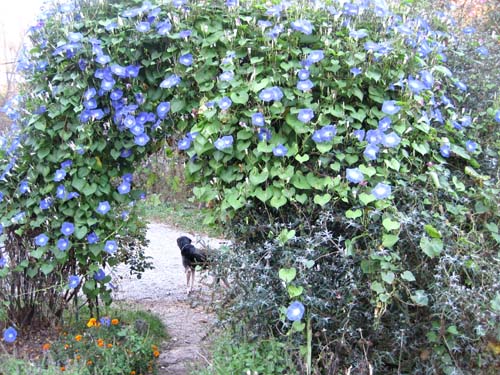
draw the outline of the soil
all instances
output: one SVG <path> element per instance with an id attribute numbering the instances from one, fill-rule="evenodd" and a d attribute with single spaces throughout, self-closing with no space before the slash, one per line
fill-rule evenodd
<path id="1" fill-rule="evenodd" d="M 208 366 L 207 352 L 208 334 L 213 330 L 216 318 L 209 308 L 210 302 L 213 295 L 210 278 L 197 272 L 194 290 L 187 296 L 186 291 L 186 281 L 180 253 L 176 240 L 180 235 L 186 235 L 192 239 L 195 246 L 209 246 L 215 249 L 221 245 L 222 241 L 184 232 L 167 225 L 152 222 L 148 227 L 147 237 L 150 241 L 145 254 L 151 257 L 155 268 L 144 272 L 141 279 L 129 275 L 126 265 L 119 267 L 115 270 L 116 276 L 122 278 L 114 295 L 114 300 L 144 310 L 149 311 L 160 317 L 166 326 L 169 338 L 161 347 L 159 361 L 159 375 L 186 375 L 197 365 Z"/>

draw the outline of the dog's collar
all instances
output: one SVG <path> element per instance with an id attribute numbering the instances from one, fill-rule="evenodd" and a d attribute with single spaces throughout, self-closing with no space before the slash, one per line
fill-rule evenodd
<path id="1" fill-rule="evenodd" d="M 182 252 L 186 246 L 191 245 L 189 243 L 184 245 L 183 245 L 181 249 Z"/>

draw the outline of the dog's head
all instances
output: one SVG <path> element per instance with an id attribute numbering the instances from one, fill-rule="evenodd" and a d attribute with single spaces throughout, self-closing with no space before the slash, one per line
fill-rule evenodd
<path id="1" fill-rule="evenodd" d="M 189 237 L 183 236 L 182 236 L 177 239 L 177 241 L 178 247 L 182 250 L 184 247 L 192 243 L 192 241 Z"/>

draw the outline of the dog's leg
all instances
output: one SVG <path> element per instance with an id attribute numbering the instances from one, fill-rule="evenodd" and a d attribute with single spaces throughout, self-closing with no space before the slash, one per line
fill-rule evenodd
<path id="1" fill-rule="evenodd" d="M 186 280 L 187 294 L 189 295 L 191 291 L 190 287 L 189 287 L 191 275 L 191 270 L 188 266 L 185 270 L 186 276 Z"/>
<path id="2" fill-rule="evenodd" d="M 195 269 L 192 269 L 192 273 L 191 286 L 191 290 L 193 290 L 195 277 Z"/>

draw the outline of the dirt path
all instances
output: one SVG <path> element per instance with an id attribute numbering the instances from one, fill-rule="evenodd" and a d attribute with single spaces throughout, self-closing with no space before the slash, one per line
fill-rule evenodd
<path id="1" fill-rule="evenodd" d="M 187 235 L 195 241 L 201 240 L 213 247 L 218 247 L 221 241 L 201 237 L 181 231 L 166 225 L 154 223 L 149 225 L 147 236 L 150 242 L 146 254 L 152 258 L 155 269 L 146 271 L 140 280 L 130 276 L 125 265 L 115 271 L 123 277 L 114 298 L 118 301 L 125 302 L 141 309 L 151 311 L 160 317 L 166 326 L 170 340 L 162 345 L 159 361 L 159 375 L 186 375 L 195 363 L 206 363 L 204 351 L 205 338 L 215 323 L 215 316 L 207 311 L 208 302 L 210 298 L 210 291 L 207 285 L 200 284 L 200 275 L 196 274 L 195 291 L 186 296 L 186 282 L 179 249 L 175 240 L 182 235 Z"/>

